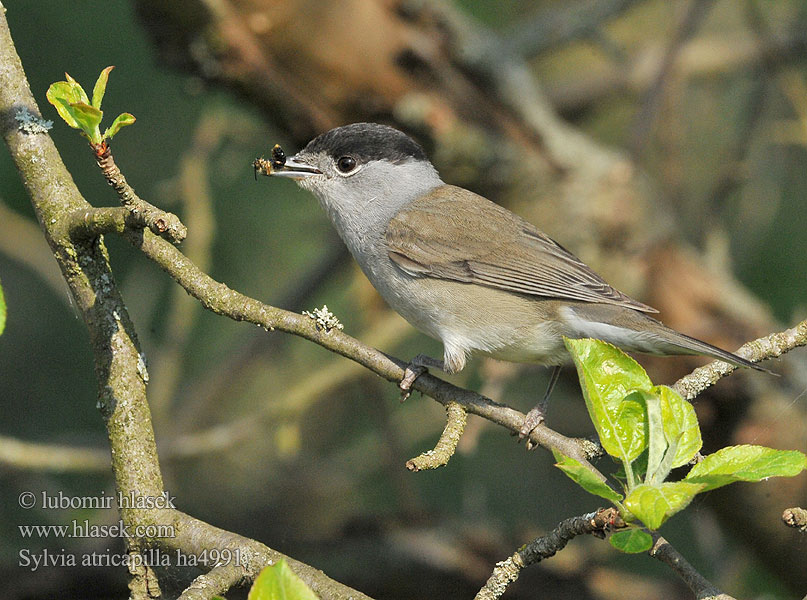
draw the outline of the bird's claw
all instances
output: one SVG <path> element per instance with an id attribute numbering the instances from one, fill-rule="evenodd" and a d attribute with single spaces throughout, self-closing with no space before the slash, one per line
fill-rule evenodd
<path id="1" fill-rule="evenodd" d="M 535 445 L 529 438 L 529 436 L 533 430 L 545 420 L 544 406 L 538 405 L 529 412 L 525 418 L 519 433 L 519 440 L 527 439 L 526 446 L 528 450 L 534 449 Z"/>
<path id="2" fill-rule="evenodd" d="M 411 395 L 411 387 L 417 378 L 428 370 L 425 366 L 416 365 L 412 363 L 409 363 L 406 368 L 402 379 L 399 384 L 399 388 L 401 389 L 401 396 L 400 401 L 403 402 Z"/>

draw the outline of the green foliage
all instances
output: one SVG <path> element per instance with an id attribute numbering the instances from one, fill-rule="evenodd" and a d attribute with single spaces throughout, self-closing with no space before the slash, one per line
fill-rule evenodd
<path id="1" fill-rule="evenodd" d="M 631 528 L 613 533 L 609 538 L 611 545 L 620 551 L 631 554 L 639 553 L 648 551 L 652 546 L 653 542 L 652 537 L 649 533 L 637 528 Z"/>
<path id="2" fill-rule="evenodd" d="M 650 484 L 639 484 L 630 491 L 624 501 L 626 507 L 632 515 L 639 519 L 651 530 L 658 529 L 668 517 L 685 508 L 703 487 L 702 485 L 682 482 L 665 482 L 658 485 Z"/>
<path id="3" fill-rule="evenodd" d="M 573 480 L 589 492 L 613 502 L 627 523 L 639 521 L 650 530 L 656 530 L 671 516 L 686 507 L 696 494 L 738 481 L 756 481 L 775 476 L 795 476 L 807 468 L 807 456 L 797 451 L 783 451 L 749 445 L 728 447 L 708 456 L 694 466 L 682 481 L 666 482 L 671 470 L 693 462 L 703 444 L 694 408 L 670 387 L 653 385 L 642 367 L 616 347 L 596 339 L 564 340 L 575 362 L 587 407 L 605 452 L 622 463 L 621 482 L 624 494 L 620 494 L 577 461 L 556 452 L 557 466 Z M 640 552 L 649 548 L 650 537 L 635 526 L 612 536 L 611 545 L 625 552 Z"/>
<path id="4" fill-rule="evenodd" d="M 128 113 L 123 113 L 116 118 L 111 125 L 101 135 L 100 126 L 103 115 L 101 104 L 106 88 L 110 71 L 115 67 L 109 66 L 101 72 L 95 84 L 91 102 L 82 86 L 66 72 L 66 81 L 61 81 L 51 84 L 46 94 L 47 99 L 56 109 L 61 118 L 71 127 L 79 130 L 92 144 L 97 145 L 114 136 L 123 126 L 130 125 L 135 122 L 135 117 Z"/>
<path id="5" fill-rule="evenodd" d="M 807 468 L 807 456 L 799 451 L 781 451 L 761 446 L 748 445 L 726 447 L 708 456 L 691 469 L 684 481 L 704 484 L 704 491 L 713 489 L 738 481 L 756 482 L 773 476 L 795 476 Z"/>
<path id="6" fill-rule="evenodd" d="M 0 335 L 2 334 L 5 328 L 7 308 L 3 292 L 2 286 L 0 283 Z"/>
<path id="7" fill-rule="evenodd" d="M 615 491 L 606 483 L 600 480 L 594 473 L 579 462 L 571 457 L 567 457 L 556 451 L 553 452 L 557 461 L 556 466 L 566 473 L 570 478 L 587 491 L 615 503 L 619 503 L 623 499 L 622 495 Z"/>
<path id="8" fill-rule="evenodd" d="M 288 566 L 284 560 L 280 560 L 276 564 L 265 567 L 256 579 L 248 595 L 248 600 L 318 600 L 317 596 Z"/>

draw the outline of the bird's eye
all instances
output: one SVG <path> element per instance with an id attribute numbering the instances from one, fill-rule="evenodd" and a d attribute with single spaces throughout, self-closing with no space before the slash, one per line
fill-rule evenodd
<path id="1" fill-rule="evenodd" d="M 356 160 L 350 156 L 342 156 L 337 160 L 336 165 L 338 170 L 342 173 L 348 173 L 352 171 L 356 168 L 357 164 Z"/>

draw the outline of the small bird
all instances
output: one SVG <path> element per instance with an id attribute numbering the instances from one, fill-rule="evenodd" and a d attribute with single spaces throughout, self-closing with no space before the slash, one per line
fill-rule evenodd
<path id="1" fill-rule="evenodd" d="M 744 367 L 766 370 L 732 353 L 670 329 L 649 315 L 658 311 L 614 289 L 584 263 L 529 222 L 472 191 L 444 183 L 420 146 L 405 134 L 387 125 L 357 123 L 333 129 L 313 139 L 304 149 L 289 159 L 276 145 L 271 161 L 259 159 L 254 163 L 257 173 L 294 178 L 301 187 L 314 193 L 361 269 L 388 304 L 419 330 L 443 342 L 443 361 L 422 355 L 414 358 L 400 385 L 405 391 L 428 366 L 453 374 L 463 369 L 470 354 L 478 353 L 506 361 L 554 366 L 544 398 L 528 415 L 520 433 L 523 438 L 543 420 L 544 408 L 563 364 L 570 360 L 562 338 L 598 338 L 628 351 L 659 355 L 703 355 Z"/>

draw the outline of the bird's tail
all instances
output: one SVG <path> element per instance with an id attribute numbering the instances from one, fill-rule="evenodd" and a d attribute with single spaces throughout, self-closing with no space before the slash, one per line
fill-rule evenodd
<path id="1" fill-rule="evenodd" d="M 702 355 L 726 362 L 738 367 L 745 367 L 768 373 L 772 372 L 740 356 L 708 343 L 673 330 L 655 319 L 643 313 L 624 307 L 601 304 L 591 304 L 579 303 L 563 313 L 565 323 L 572 331 L 572 337 L 591 337 L 604 340 L 628 351 L 659 355 Z"/>
<path id="2" fill-rule="evenodd" d="M 671 342 L 681 348 L 681 354 L 693 354 L 706 356 L 729 363 L 737 367 L 745 367 L 754 369 L 758 371 L 774 374 L 773 372 L 734 353 L 727 351 L 708 343 L 673 330 L 661 325 L 667 329 L 673 334 Z"/>

